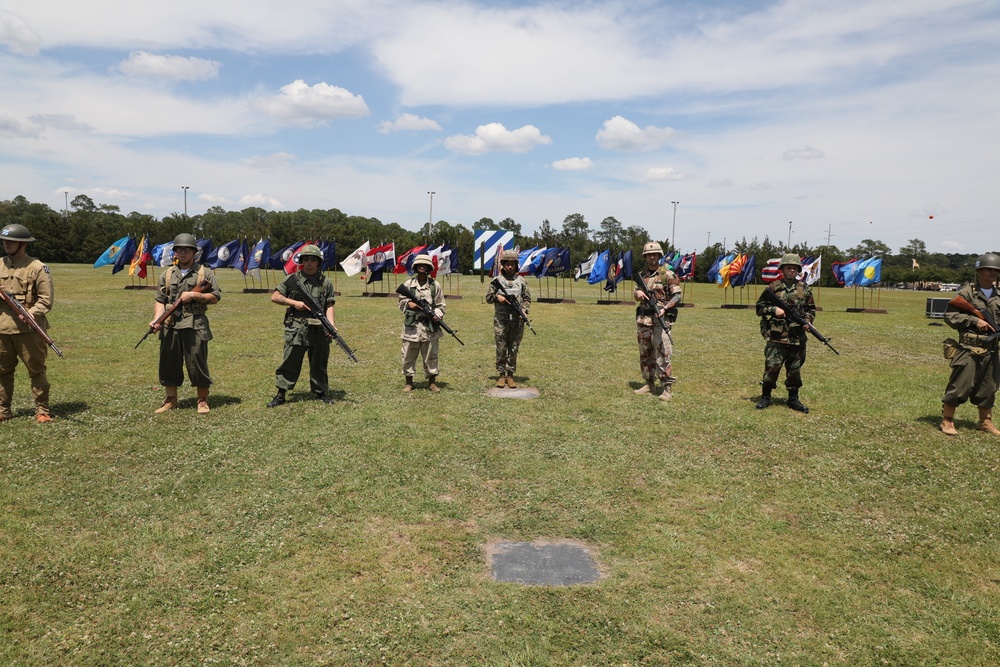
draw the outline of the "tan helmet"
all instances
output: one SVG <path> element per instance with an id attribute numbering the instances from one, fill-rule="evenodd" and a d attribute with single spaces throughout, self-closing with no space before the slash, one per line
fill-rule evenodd
<path id="1" fill-rule="evenodd" d="M 411 267 L 415 270 L 418 265 L 424 265 L 428 266 L 433 271 L 433 262 L 431 256 L 428 254 L 424 253 L 418 255 L 414 258 L 412 262 Z"/>
<path id="2" fill-rule="evenodd" d="M 321 261 L 323 260 L 323 254 L 320 248 L 314 244 L 306 244 L 298 253 L 300 261 L 306 257 L 314 257 Z"/>
<path id="3" fill-rule="evenodd" d="M 781 258 L 779 265 L 779 269 L 786 265 L 793 265 L 801 269 L 802 267 L 801 258 L 797 254 L 791 253 L 785 253 Z"/>
<path id="4" fill-rule="evenodd" d="M 645 244 L 643 250 L 643 256 L 650 254 L 658 254 L 662 256 L 664 254 L 661 246 L 658 242 L 652 241 Z"/>
<path id="5" fill-rule="evenodd" d="M 987 253 L 980 256 L 975 263 L 975 269 L 977 270 L 985 268 L 1000 270 L 1000 255 L 993 253 Z"/>
<path id="6" fill-rule="evenodd" d="M 518 262 L 519 258 L 517 251 L 513 250 L 505 250 L 501 252 L 500 259 L 501 262 L 510 261 Z"/>

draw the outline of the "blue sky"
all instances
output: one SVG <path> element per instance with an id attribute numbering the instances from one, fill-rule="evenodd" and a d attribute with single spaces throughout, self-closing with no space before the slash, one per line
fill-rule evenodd
<path id="1" fill-rule="evenodd" d="M 869 237 L 898 248 L 917 237 L 935 252 L 977 252 L 1000 249 L 997 177 L 1000 173 L 1000 11 L 997 1 L 965 0 L 726 2 L 436 2 L 381 0 L 200 2 L 5 0 L 0 13 L 0 199 L 24 195 L 61 210 L 65 192 L 157 216 L 184 210 L 181 186 L 188 185 L 188 213 L 196 214 L 215 204 L 231 210 L 254 206 L 276 210 L 335 208 L 416 229 L 427 221 L 433 191 L 433 218 L 469 225 L 480 217 L 512 218 L 532 232 L 544 218 L 560 229 L 564 216 L 581 212 L 595 229 L 606 215 L 645 228 L 657 239 L 669 238 L 677 205 L 676 243 L 687 252 L 711 242 L 763 236 L 794 241 L 850 247 Z"/>

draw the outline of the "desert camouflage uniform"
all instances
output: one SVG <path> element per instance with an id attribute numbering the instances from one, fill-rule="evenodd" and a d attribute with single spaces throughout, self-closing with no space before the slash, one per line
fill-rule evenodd
<path id="1" fill-rule="evenodd" d="M 960 332 L 958 346 L 950 362 L 951 374 L 942 402 L 955 407 L 968 400 L 979 408 L 990 408 L 994 406 L 996 392 L 1000 386 L 1000 357 L 997 338 L 986 345 L 985 340 L 989 334 L 978 331 L 976 325 L 979 317 L 962 311 L 949 304 L 944 315 L 947 324 Z M 969 285 L 960 289 L 957 293 L 981 312 L 993 318 L 994 322 L 1000 321 L 1000 297 L 996 288 L 988 299 L 979 286 Z"/>
<path id="2" fill-rule="evenodd" d="M 802 386 L 801 369 L 806 359 L 807 331 L 800 325 L 790 321 L 787 317 L 781 318 L 773 317 L 776 307 L 761 298 L 756 302 L 756 312 L 760 318 L 760 331 L 766 341 L 764 353 L 765 359 L 765 368 L 762 385 L 773 390 L 776 386 L 782 366 L 786 369 L 785 387 L 789 389 L 797 389 Z M 772 290 L 776 296 L 799 312 L 811 323 L 815 320 L 816 308 L 810 286 L 801 281 L 796 280 L 789 282 L 780 279 L 770 284 L 766 289 Z"/>
<path id="3" fill-rule="evenodd" d="M 642 299 L 637 298 L 636 320 L 641 372 L 645 382 L 651 383 L 659 379 L 665 388 L 671 387 L 676 380 L 672 373 L 672 344 L 670 338 L 670 329 L 677 318 L 677 308 L 682 290 L 679 280 L 674 272 L 665 266 L 653 271 L 641 270 L 639 275 L 656 300 L 659 309 L 674 301 L 667 310 L 664 317 L 668 324 L 668 329 L 664 330 L 651 307 Z"/>
<path id="4" fill-rule="evenodd" d="M 410 300 L 400 294 L 398 306 L 404 314 L 401 351 L 402 361 L 402 371 L 405 378 L 412 378 L 416 371 L 415 365 L 418 355 L 422 358 L 424 374 L 429 379 L 436 377 L 439 373 L 438 364 L 439 344 L 442 333 L 441 327 L 430 320 L 420 311 L 416 311 L 406 307 Z M 428 277 L 427 282 L 421 288 L 418 277 L 414 276 L 404 283 L 415 295 L 430 304 L 439 320 L 445 317 L 445 304 L 443 291 L 433 278 Z"/>
<path id="5" fill-rule="evenodd" d="M 183 385 L 183 373 L 185 366 L 192 386 L 207 389 L 212 383 L 208 367 L 208 342 L 213 339 L 206 313 L 208 304 L 193 302 L 183 304 L 172 316 L 165 321 L 160 332 L 159 379 L 161 386 L 176 387 Z M 221 292 L 214 273 L 209 269 L 196 263 L 185 273 L 177 266 L 170 267 L 160 275 L 155 301 L 169 308 L 178 298 L 181 293 L 193 290 L 203 280 L 208 280 L 212 286 L 204 293 L 209 293 L 221 300 Z"/>
<path id="6" fill-rule="evenodd" d="M 19 359 L 24 362 L 30 380 L 37 416 L 49 415 L 49 383 L 46 372 L 47 344 L 41 336 L 20 320 L 15 312 L 0 301 L 0 398 L 0 418 L 10 418 L 15 370 Z M 50 310 L 53 302 L 52 279 L 48 267 L 39 260 L 23 254 L 19 259 L 12 261 L 8 255 L 0 261 L 0 286 L 25 307 L 43 330 L 49 330 L 46 315 Z"/>
<path id="7" fill-rule="evenodd" d="M 497 301 L 497 290 L 491 281 L 485 296 L 486 302 L 494 305 L 494 335 L 496 346 L 496 368 L 499 375 L 512 377 L 516 370 L 519 347 L 524 331 L 524 324 L 512 306 Z M 531 304 L 531 292 L 520 274 L 508 281 L 502 274 L 496 278 L 508 293 L 518 300 L 523 311 L 528 317 Z"/>
<path id="8" fill-rule="evenodd" d="M 275 386 L 280 390 L 293 390 L 298 380 L 304 358 L 308 353 L 310 389 L 314 394 L 326 395 L 329 388 L 328 365 L 331 341 L 319 320 L 312 317 L 308 311 L 300 311 L 292 307 L 287 307 L 284 320 L 284 345 L 282 362 L 275 372 Z M 333 283 L 321 271 L 317 271 L 312 277 L 300 272 L 287 276 L 274 290 L 286 298 L 310 303 L 303 293 L 303 287 L 324 312 L 335 303 Z"/>

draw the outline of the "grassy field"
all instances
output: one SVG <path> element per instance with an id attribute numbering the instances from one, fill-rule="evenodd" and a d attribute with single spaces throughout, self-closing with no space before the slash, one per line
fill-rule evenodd
<path id="1" fill-rule="evenodd" d="M 522 350 L 518 378 L 542 392 L 539 401 L 498 400 L 483 394 L 494 380 L 491 308 L 482 303 L 478 278 L 462 277 L 462 300 L 448 301 L 448 320 L 467 345 L 442 339 L 442 393 L 402 395 L 399 362 L 401 316 L 392 299 L 359 297 L 360 281 L 338 277 L 337 323 L 362 362 L 351 365 L 337 347 L 330 352 L 335 405 L 307 400 L 307 383 L 281 409 L 265 409 L 281 353 L 281 310 L 263 294 L 243 294 L 240 274 L 222 274 L 223 300 L 211 309 L 212 414 L 196 416 L 192 387 L 182 389 L 182 409 L 154 417 L 163 397 L 156 378 L 157 343 L 151 339 L 133 351 L 152 314 L 152 293 L 120 289 L 129 280 L 87 267 L 55 265 L 56 302 L 51 332 L 66 358 L 49 357 L 54 424 L 34 424 L 24 369 L 17 374 L 16 419 L 0 427 L 0 665 L 992 665 L 1000 663 L 999 440 L 975 430 L 975 409 L 960 407 L 957 438 L 936 431 L 947 370 L 940 343 L 951 331 L 924 317 L 926 293 L 882 291 L 878 303 L 889 315 L 849 313 L 854 291 L 823 289 L 817 324 L 842 354 L 811 344 L 802 397 L 812 413 L 796 414 L 782 404 L 756 412 L 764 349 L 752 311 L 721 309 L 722 290 L 696 285 L 674 331 L 676 396 L 670 404 L 631 394 L 640 383 L 632 308 L 595 304 L 598 289 L 573 286 L 577 304 L 537 304 Z M 555 589 L 498 583 L 489 578 L 483 550 L 490 541 L 541 539 L 577 539 L 593 548 L 604 576 L 598 584 Z"/>

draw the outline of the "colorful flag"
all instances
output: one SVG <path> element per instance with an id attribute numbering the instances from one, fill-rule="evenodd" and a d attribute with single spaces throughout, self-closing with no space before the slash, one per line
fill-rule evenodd
<path id="1" fill-rule="evenodd" d="M 442 245 L 438 251 L 438 265 L 435 277 L 448 275 L 452 272 L 451 257 L 454 251 L 446 243 Z"/>
<path id="2" fill-rule="evenodd" d="M 123 270 L 126 265 L 130 263 L 135 253 L 137 245 L 134 238 L 128 237 L 121 251 L 117 254 L 112 271 L 113 275 Z"/>
<path id="3" fill-rule="evenodd" d="M 532 259 L 537 253 L 539 250 L 538 246 L 533 247 L 519 252 L 518 263 L 518 273 L 523 276 L 528 274 L 527 269 Z"/>
<path id="4" fill-rule="evenodd" d="M 366 267 L 366 257 L 370 249 L 370 243 L 367 241 L 341 262 L 341 267 L 348 277 L 352 277 L 364 271 Z"/>
<path id="5" fill-rule="evenodd" d="M 394 242 L 379 246 L 369 251 L 366 255 L 366 263 L 369 272 L 381 272 L 387 269 L 392 269 L 395 265 L 395 259 Z M 369 279 L 369 283 L 373 281 Z"/>
<path id="6" fill-rule="evenodd" d="M 587 279 L 588 284 L 597 284 L 606 279 L 610 262 L 611 264 L 610 250 L 604 250 L 599 254 L 592 267 Z"/>
<path id="7" fill-rule="evenodd" d="M 729 282 L 729 266 L 736 258 L 736 254 L 731 253 L 720 258 L 717 269 L 716 277 L 715 281 L 719 287 L 724 288 L 728 286 Z"/>
<path id="8" fill-rule="evenodd" d="M 831 265 L 832 272 L 839 285 L 847 286 L 847 280 L 850 274 L 852 274 L 857 261 L 854 257 L 852 259 L 845 263 L 836 262 Z"/>
<path id="9" fill-rule="evenodd" d="M 755 255 L 743 255 L 744 260 L 742 266 L 737 270 L 730 264 L 730 283 L 733 288 L 742 287 L 752 283 L 755 277 L 756 267 Z"/>
<path id="10" fill-rule="evenodd" d="M 168 267 L 173 264 L 173 241 L 168 243 L 160 244 L 153 246 L 151 253 L 151 260 L 154 265 L 161 267 Z"/>
<path id="11" fill-rule="evenodd" d="M 881 282 L 881 276 L 882 258 L 874 257 L 859 263 L 859 264 L 853 275 L 855 286 L 871 286 Z"/>
<path id="12" fill-rule="evenodd" d="M 587 260 L 578 265 L 574 272 L 574 281 L 578 281 L 582 277 L 589 277 L 592 269 L 598 257 L 599 253 L 595 250 Z"/>
<path id="13" fill-rule="evenodd" d="M 498 230 L 481 230 L 476 232 L 474 243 L 474 253 L 473 266 L 474 270 L 484 269 L 490 271 L 494 269 L 495 258 L 500 254 L 498 250 L 513 249 L 514 245 L 514 236 L 512 231 L 496 229 Z"/>
<path id="14" fill-rule="evenodd" d="M 290 258 L 285 263 L 283 268 L 285 275 L 291 275 L 301 270 L 302 266 L 300 255 L 300 253 L 303 247 L 310 244 L 315 245 L 317 241 L 303 241 L 295 249 Z"/>
<path id="15" fill-rule="evenodd" d="M 761 271 L 761 280 L 765 283 L 770 283 L 776 281 L 781 277 L 780 266 L 780 258 L 773 258 L 768 260 L 766 264 Z"/>
<path id="16" fill-rule="evenodd" d="M 93 265 L 95 269 L 107 265 L 114 264 L 117 260 L 119 255 L 131 238 L 127 236 L 116 241 L 103 252 Z"/>
<path id="17" fill-rule="evenodd" d="M 817 282 L 820 276 L 822 256 L 814 257 L 810 257 L 807 261 L 803 261 L 802 269 L 799 275 L 799 279 L 804 281 L 807 285 L 812 285 Z"/>
<path id="18" fill-rule="evenodd" d="M 631 277 L 632 271 L 632 251 L 619 252 L 616 262 L 608 267 L 608 281 L 604 288 L 605 291 L 612 292 L 616 291 L 616 287 L 627 275 Z"/>
<path id="19" fill-rule="evenodd" d="M 747 256 L 743 254 L 737 254 L 731 261 L 725 262 L 721 265 L 719 270 L 722 277 L 721 287 L 726 288 L 731 286 L 736 287 L 731 283 L 734 277 L 738 279 L 740 273 L 747 260 Z"/>
<path id="20" fill-rule="evenodd" d="M 696 258 L 696 253 L 691 253 L 682 257 L 676 272 L 678 279 L 683 280 L 693 280 L 695 274 Z"/>
<path id="21" fill-rule="evenodd" d="M 147 265 L 151 258 L 149 247 L 148 235 L 144 235 L 141 239 L 130 263 L 129 274 L 131 276 L 136 275 L 140 278 L 146 278 L 147 272 Z"/>
<path id="22" fill-rule="evenodd" d="M 395 274 L 400 274 L 405 273 L 412 274 L 411 265 L 414 258 L 428 247 L 427 243 L 413 247 L 398 257 L 394 268 L 392 272 Z"/>
<path id="23" fill-rule="evenodd" d="M 710 267 L 707 273 L 708 281 L 717 283 L 721 282 L 721 278 L 719 272 L 720 265 L 725 257 L 725 255 L 720 254 Z"/>

